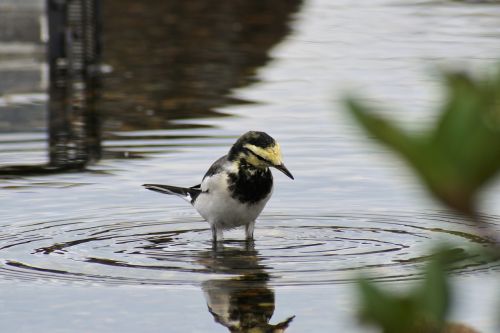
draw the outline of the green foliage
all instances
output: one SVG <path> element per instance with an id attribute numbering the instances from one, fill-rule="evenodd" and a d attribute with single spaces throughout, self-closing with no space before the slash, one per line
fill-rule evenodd
<path id="1" fill-rule="evenodd" d="M 466 215 L 480 222 L 476 209 L 479 191 L 500 172 L 500 70 L 495 76 L 482 79 L 475 79 L 464 73 L 443 73 L 447 93 L 445 101 L 440 108 L 439 117 L 435 125 L 418 132 L 407 132 L 391 121 L 384 118 L 356 99 L 347 99 L 347 107 L 357 121 L 371 136 L 402 156 L 413 169 L 432 194 L 451 209 Z M 498 248 L 492 244 L 492 248 L 473 251 L 466 256 L 463 250 L 442 249 L 430 256 L 431 259 L 426 266 L 421 284 L 406 293 L 402 294 L 385 291 L 367 279 L 360 279 L 359 286 L 361 305 L 360 318 L 381 328 L 384 333 L 424 333 L 455 332 L 474 332 L 464 326 L 446 324 L 445 320 L 451 303 L 451 294 L 446 274 L 446 270 L 454 260 L 464 265 L 469 259 L 498 260 Z"/>
<path id="2" fill-rule="evenodd" d="M 392 122 L 375 113 L 371 109 L 355 99 L 347 99 L 347 106 L 362 127 L 373 137 L 401 155 L 415 170 L 429 190 L 447 206 L 469 216 L 475 216 L 477 196 L 480 189 L 497 174 L 500 168 L 500 70 L 495 77 L 479 80 L 463 73 L 447 73 L 443 75 L 447 90 L 447 97 L 440 109 L 440 117 L 436 125 L 418 133 L 408 133 Z"/>
<path id="3" fill-rule="evenodd" d="M 448 248 L 441 248 L 433 254 L 425 268 L 422 282 L 407 293 L 396 293 L 383 290 L 365 278 L 359 280 L 359 285 L 361 307 L 360 318 L 365 322 L 374 324 L 381 328 L 384 333 L 429 333 L 440 332 L 445 323 L 451 301 L 451 293 L 446 274 L 446 268 L 453 262 L 464 259 L 463 252 Z"/>

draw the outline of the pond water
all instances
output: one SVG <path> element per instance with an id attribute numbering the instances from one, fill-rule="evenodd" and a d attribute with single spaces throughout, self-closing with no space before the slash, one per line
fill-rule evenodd
<path id="1" fill-rule="evenodd" d="M 406 126 L 419 128 L 433 119 L 440 97 L 438 68 L 451 65 L 484 72 L 493 67 L 500 53 L 500 8 L 497 4 L 438 1 L 345 1 L 314 0 L 270 8 L 217 8 L 218 14 L 238 16 L 239 24 L 231 36 L 217 16 L 207 15 L 197 24 L 204 7 L 181 8 L 196 18 L 177 29 L 141 30 L 146 22 L 163 22 L 168 27 L 179 23 L 175 16 L 150 14 L 142 5 L 125 6 L 123 1 L 109 1 L 104 10 L 105 15 L 120 9 L 105 22 L 104 62 L 113 69 L 103 80 L 101 102 L 102 159 L 81 172 L 4 176 L 0 181 L 1 218 L 0 233 L 0 320 L 5 331 L 32 332 L 225 332 L 235 323 L 258 326 L 262 331 L 289 325 L 287 332 L 373 332 L 370 328 L 359 326 L 354 318 L 356 299 L 353 281 L 363 273 L 394 288 L 404 288 L 416 281 L 428 250 L 441 239 L 461 246 L 486 244 L 487 240 L 476 234 L 468 222 L 450 214 L 430 200 L 405 166 L 384 149 L 371 143 L 351 122 L 341 103 L 347 91 L 363 96 Z M 207 224 L 183 200 L 143 190 L 142 183 L 162 183 L 184 186 L 197 184 L 212 161 L 223 155 L 238 136 L 250 129 L 268 132 L 280 142 L 287 167 L 295 177 L 293 181 L 275 172 L 275 193 L 257 222 L 254 246 L 242 243 L 243 230 L 229 231 L 223 248 L 213 249 Z M 452 317 L 487 333 L 498 332 L 497 315 L 498 263 L 477 262 L 453 270 L 458 299 Z M 42 116 L 22 128 L 0 132 L 0 162 L 3 166 L 46 163 L 48 144 Z M 500 229 L 500 194 L 498 183 L 490 189 L 483 209 L 488 222 Z M 18 103 L 4 99 L 2 108 L 31 105 L 42 108 L 46 99 L 36 91 Z M 168 1 L 158 4 L 160 14 L 173 10 Z M 208 36 L 218 32 L 223 38 L 215 43 Z M 273 21 L 272 29 L 261 23 Z M 138 27 L 126 32 L 122 27 Z"/>

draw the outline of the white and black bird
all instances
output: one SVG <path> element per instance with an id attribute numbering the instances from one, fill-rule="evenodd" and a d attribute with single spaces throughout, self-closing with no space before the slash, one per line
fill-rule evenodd
<path id="1" fill-rule="evenodd" d="M 143 184 L 147 189 L 167 194 L 177 195 L 190 202 L 203 218 L 210 224 L 214 241 L 219 241 L 223 239 L 223 231 L 245 225 L 246 238 L 249 240 L 253 239 L 254 224 L 257 218 L 270 198 L 273 190 L 273 178 L 269 167 L 275 167 L 293 180 L 293 176 L 283 163 L 280 146 L 272 137 L 263 132 L 249 131 L 239 138 L 230 149 L 228 154 L 215 161 L 203 177 L 201 184 L 186 188 L 168 185 L 152 184 Z"/>

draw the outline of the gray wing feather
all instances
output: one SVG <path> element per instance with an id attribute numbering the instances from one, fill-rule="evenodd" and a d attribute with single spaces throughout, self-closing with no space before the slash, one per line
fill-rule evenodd
<path id="1" fill-rule="evenodd" d="M 201 184 L 196 185 L 188 188 L 168 185 L 156 184 L 145 184 L 143 185 L 146 189 L 166 194 L 170 194 L 179 196 L 193 204 L 196 199 L 202 191 Z M 204 179 L 222 171 L 224 165 L 227 160 L 227 155 L 220 158 L 214 162 L 205 174 L 203 178 Z"/>
<path id="2" fill-rule="evenodd" d="M 226 163 L 227 159 L 227 155 L 223 156 L 214 162 L 205 174 L 203 178 L 204 179 L 211 176 L 224 170 L 224 164 Z"/>

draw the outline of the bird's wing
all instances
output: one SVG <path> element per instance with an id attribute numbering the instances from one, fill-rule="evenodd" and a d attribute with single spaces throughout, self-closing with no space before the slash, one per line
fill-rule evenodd
<path id="1" fill-rule="evenodd" d="M 158 192 L 166 194 L 176 195 L 188 201 L 192 204 L 194 204 L 194 202 L 200 193 L 208 191 L 207 181 L 211 178 L 210 177 L 224 170 L 224 165 L 227 160 L 227 156 L 223 156 L 214 162 L 203 177 L 202 183 L 188 188 L 168 185 L 156 184 L 144 184 L 143 186 L 147 189 Z"/>
<path id="2" fill-rule="evenodd" d="M 227 156 L 223 156 L 214 162 L 205 174 L 201 183 L 200 188 L 202 192 L 209 192 L 219 187 L 224 183 L 221 181 L 221 177 L 225 177 L 225 172 L 227 167 L 226 162 L 227 164 Z"/>
<path id="3" fill-rule="evenodd" d="M 224 170 L 224 166 L 227 161 L 227 155 L 224 155 L 213 163 L 205 174 L 203 178 L 204 179 L 211 176 Z"/>

